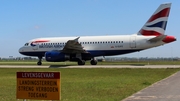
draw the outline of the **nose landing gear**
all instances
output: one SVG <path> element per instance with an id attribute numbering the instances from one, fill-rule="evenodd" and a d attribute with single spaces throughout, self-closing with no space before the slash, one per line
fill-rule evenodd
<path id="1" fill-rule="evenodd" d="M 42 65 L 42 57 L 38 57 L 39 61 L 38 59 L 37 65 Z"/>

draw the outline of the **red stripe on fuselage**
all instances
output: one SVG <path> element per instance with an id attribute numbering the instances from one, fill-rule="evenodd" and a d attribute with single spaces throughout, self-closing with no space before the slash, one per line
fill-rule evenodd
<path id="1" fill-rule="evenodd" d="M 37 41 L 33 41 L 33 43 L 38 43 L 45 42 L 49 42 L 49 40 L 35 40 Z"/>

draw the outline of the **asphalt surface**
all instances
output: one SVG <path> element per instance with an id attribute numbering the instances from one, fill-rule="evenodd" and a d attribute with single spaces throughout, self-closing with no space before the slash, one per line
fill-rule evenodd
<path id="1" fill-rule="evenodd" d="M 180 71 L 175 74 L 174 74 L 167 78 L 155 83 L 155 84 L 152 85 L 140 91 L 125 99 L 122 101 L 180 101 Z"/>
<path id="2" fill-rule="evenodd" d="M 41 65 L 43 66 L 31 65 L 0 65 L 0 68 L 180 68 L 180 65 L 91 65 L 75 66 L 71 66 L 65 65 L 67 66 L 61 65 L 55 65 L 45 66 Z"/>

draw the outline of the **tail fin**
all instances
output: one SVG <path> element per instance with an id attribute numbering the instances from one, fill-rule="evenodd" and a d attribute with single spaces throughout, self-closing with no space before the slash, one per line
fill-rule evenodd
<path id="1" fill-rule="evenodd" d="M 164 34 L 165 30 L 166 30 L 166 26 L 169 15 L 171 4 L 172 3 L 168 3 L 164 4 L 161 4 L 158 8 L 149 19 L 141 29 L 138 33 L 138 35 L 151 36 L 158 36 Z"/>

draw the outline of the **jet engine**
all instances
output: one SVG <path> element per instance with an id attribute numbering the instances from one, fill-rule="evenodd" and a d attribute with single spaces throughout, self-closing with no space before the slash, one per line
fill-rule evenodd
<path id="1" fill-rule="evenodd" d="M 61 51 L 52 50 L 54 51 L 49 51 L 45 53 L 45 57 L 46 61 L 52 62 L 56 62 L 65 61 L 70 59 L 70 56 L 60 52 Z"/>

